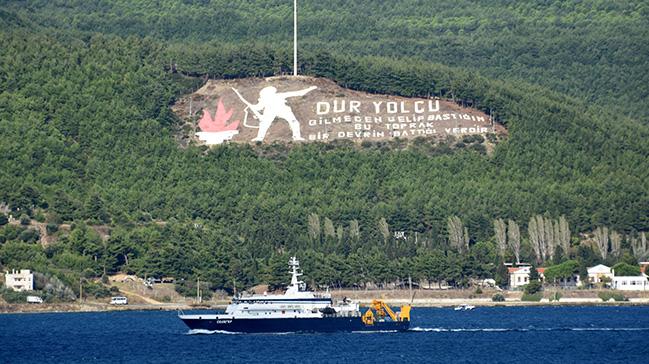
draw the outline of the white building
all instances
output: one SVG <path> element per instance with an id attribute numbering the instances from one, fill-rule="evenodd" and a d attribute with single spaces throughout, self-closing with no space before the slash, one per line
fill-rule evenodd
<path id="1" fill-rule="evenodd" d="M 601 283 L 611 283 L 614 276 L 613 272 L 611 268 L 603 264 L 599 264 L 599 265 L 592 267 L 587 268 L 588 274 L 588 279 L 589 283 L 594 285 Z"/>
<path id="2" fill-rule="evenodd" d="M 549 282 L 548 283 L 557 285 L 558 287 L 566 289 L 574 289 L 582 286 L 582 283 L 578 274 L 574 273 L 569 277 L 565 278 L 559 278 L 557 281 Z"/>
<path id="3" fill-rule="evenodd" d="M 510 289 L 517 289 L 529 283 L 530 270 L 531 266 L 524 266 L 522 267 L 512 267 L 508 268 L 510 279 Z M 578 274 L 573 274 L 573 276 L 566 278 L 562 278 L 556 282 L 552 282 L 562 288 L 575 288 L 581 286 L 581 282 Z M 545 279 L 545 268 L 541 267 L 536 268 L 539 275 L 539 280 L 544 283 Z"/>
<path id="4" fill-rule="evenodd" d="M 5 274 L 5 286 L 16 291 L 29 291 L 33 290 L 33 274 L 28 270 L 23 270 L 17 271 L 13 270 L 11 273 L 7 272 Z"/>
<path id="5" fill-rule="evenodd" d="M 612 281 L 611 288 L 618 290 L 627 291 L 649 291 L 649 281 L 646 274 L 643 273 L 639 276 L 613 276 Z"/>
<path id="6" fill-rule="evenodd" d="M 525 266 L 521 267 L 509 267 L 508 269 L 510 280 L 510 289 L 514 289 L 519 288 L 529 283 L 530 270 L 531 266 Z M 540 281 L 544 281 L 544 274 L 543 276 L 544 268 L 537 268 L 537 272 L 539 273 L 539 277 Z"/>

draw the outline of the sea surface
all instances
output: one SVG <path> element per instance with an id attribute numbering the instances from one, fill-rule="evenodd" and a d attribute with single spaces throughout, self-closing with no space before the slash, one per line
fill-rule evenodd
<path id="1" fill-rule="evenodd" d="M 415 308 L 410 332 L 312 334 L 192 334 L 177 317 L 175 312 L 146 311 L 81 313 L 0 314 L 0 363 L 233 363 L 527 363 L 649 363 L 649 307 L 480 307 L 472 311 L 457 312 L 450 308 Z"/>

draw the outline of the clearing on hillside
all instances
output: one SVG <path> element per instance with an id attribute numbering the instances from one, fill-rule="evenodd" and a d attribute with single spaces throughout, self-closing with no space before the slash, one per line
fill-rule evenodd
<path id="1" fill-rule="evenodd" d="M 187 123 L 186 132 L 192 137 L 209 145 L 221 144 L 226 141 L 241 142 L 308 141 L 329 141 L 337 139 L 347 139 L 355 141 L 375 141 L 396 138 L 434 137 L 441 138 L 471 134 L 506 133 L 505 128 L 493 122 L 487 114 L 475 109 L 463 107 L 452 101 L 433 98 L 411 98 L 373 94 L 345 89 L 327 79 L 308 77 L 283 77 L 253 78 L 230 80 L 211 80 L 194 93 L 183 97 L 173 106 L 173 110 Z"/>

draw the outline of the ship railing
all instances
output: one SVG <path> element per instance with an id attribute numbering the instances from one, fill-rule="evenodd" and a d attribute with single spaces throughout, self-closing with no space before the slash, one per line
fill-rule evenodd
<path id="1" fill-rule="evenodd" d="M 356 311 L 341 311 L 343 312 L 338 312 L 330 314 L 323 314 L 323 316 L 328 317 L 359 317 L 361 316 L 360 312 Z"/>
<path id="2" fill-rule="evenodd" d="M 312 295 L 316 298 L 331 298 L 331 294 L 321 293 L 315 293 Z"/>

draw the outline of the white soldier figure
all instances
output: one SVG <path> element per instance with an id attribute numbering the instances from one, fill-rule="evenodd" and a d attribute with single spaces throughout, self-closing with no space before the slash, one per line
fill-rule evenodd
<path id="1" fill-rule="evenodd" d="M 302 141 L 306 139 L 301 138 L 300 125 L 292 110 L 286 103 L 287 98 L 303 96 L 317 88 L 316 86 L 312 86 L 306 89 L 298 91 L 278 93 L 276 87 L 270 86 L 262 89 L 259 94 L 258 104 L 253 105 L 243 98 L 239 92 L 233 88 L 234 91 L 239 97 L 251 110 L 259 121 L 259 130 L 256 138 L 251 141 L 263 141 L 268 130 L 275 119 L 280 118 L 286 120 L 291 128 L 293 141 Z"/>

